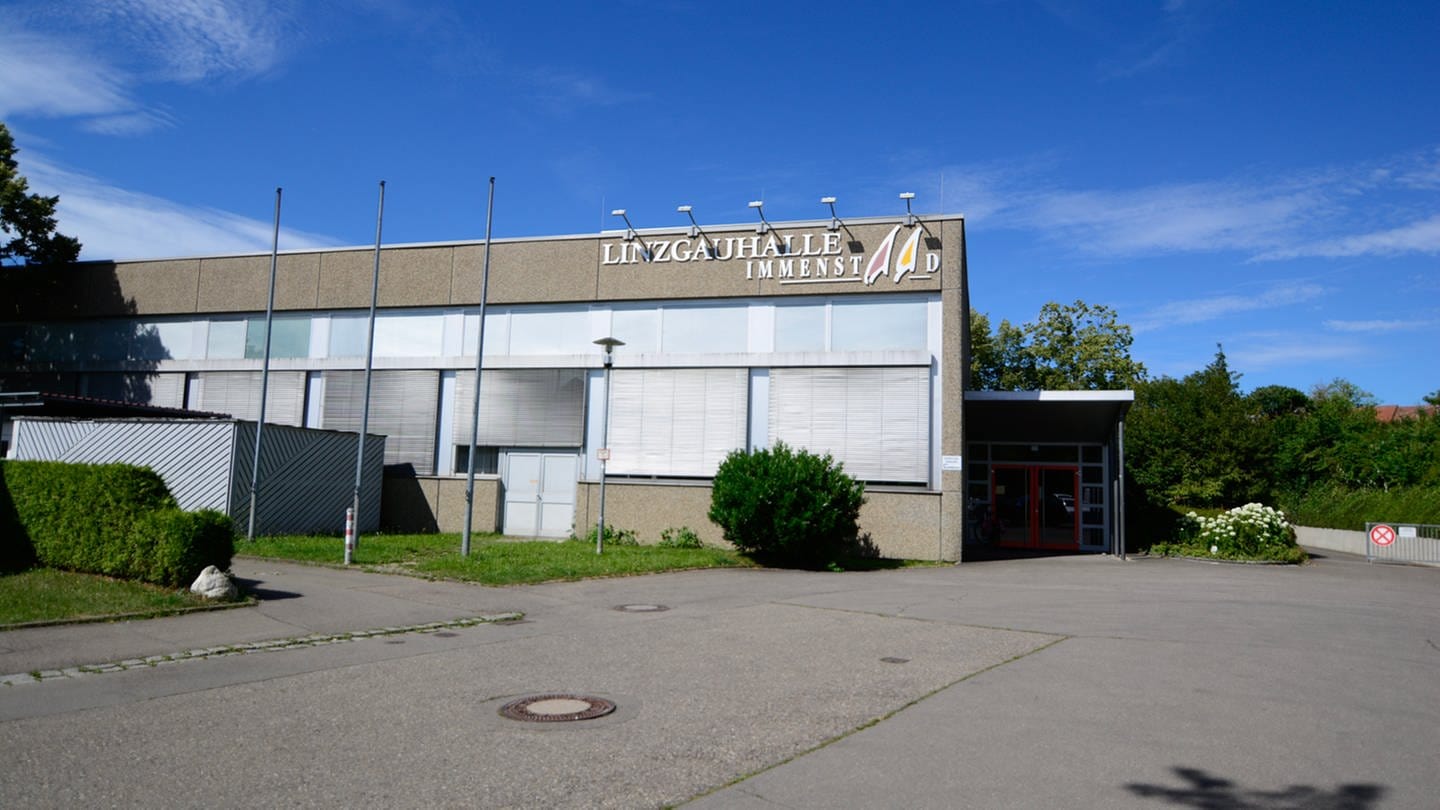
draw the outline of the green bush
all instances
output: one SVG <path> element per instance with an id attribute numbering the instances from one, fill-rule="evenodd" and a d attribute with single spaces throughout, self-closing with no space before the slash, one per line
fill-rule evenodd
<path id="1" fill-rule="evenodd" d="M 229 518 L 218 513 L 188 514 L 180 511 L 161 478 L 149 469 L 120 464 L 91 465 L 30 461 L 4 461 L 0 479 L 5 487 L 0 502 L 8 501 L 19 529 L 17 543 L 26 543 L 35 563 L 49 567 L 143 581 L 168 586 L 186 585 L 208 564 L 227 569 L 234 550 Z M 11 549 L 11 539 L 7 536 L 5 558 L 20 558 L 26 551 Z"/>
<path id="2" fill-rule="evenodd" d="M 822 568 L 835 562 L 857 545 L 859 509 L 864 502 L 863 485 L 844 473 L 843 468 L 828 455 L 819 456 L 778 443 L 773 448 L 752 452 L 734 451 L 721 464 L 714 479 L 709 519 L 722 528 L 725 538 L 739 550 L 768 563 Z"/>
<path id="3" fill-rule="evenodd" d="M 1386 522 L 1428 524 L 1440 524 L 1440 487 L 1410 487 L 1385 490 L 1369 489 L 1354 489 L 1337 485 L 1314 487 L 1307 492 L 1283 497 L 1282 503 L 1296 525 L 1347 530 L 1364 530 L 1367 522 Z"/>
<path id="4" fill-rule="evenodd" d="M 223 571 L 228 569 L 234 552 L 234 535 L 232 522 L 229 516 L 214 510 L 185 511 L 177 509 L 164 509 L 148 513 L 140 518 L 132 529 L 131 543 L 133 566 L 131 578 L 172 587 L 185 587 L 191 584 L 207 566 L 213 565 Z"/>
<path id="5" fill-rule="evenodd" d="M 1302 562 L 1307 556 L 1297 545 L 1295 531 L 1282 511 L 1257 503 L 1252 503 L 1210 516 L 1203 516 L 1191 511 L 1180 519 L 1175 543 L 1152 546 L 1153 553 L 1237 560 L 1267 560 L 1287 562 Z"/>
<path id="6" fill-rule="evenodd" d="M 667 528 L 662 531 L 658 546 L 668 548 L 695 549 L 703 548 L 704 544 L 696 532 L 687 526 L 683 526 L 679 528 Z"/>

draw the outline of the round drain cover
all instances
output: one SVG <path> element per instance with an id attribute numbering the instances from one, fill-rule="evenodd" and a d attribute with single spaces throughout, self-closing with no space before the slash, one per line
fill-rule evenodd
<path id="1" fill-rule="evenodd" d="M 657 604 L 628 604 L 616 606 L 614 610 L 625 612 L 659 612 L 668 610 L 668 606 Z"/>
<path id="2" fill-rule="evenodd" d="M 511 719 L 530 722 L 564 722 L 591 719 L 612 713 L 617 707 L 612 701 L 597 697 L 567 694 L 545 694 L 526 697 L 507 703 L 499 709 L 499 715 Z"/>

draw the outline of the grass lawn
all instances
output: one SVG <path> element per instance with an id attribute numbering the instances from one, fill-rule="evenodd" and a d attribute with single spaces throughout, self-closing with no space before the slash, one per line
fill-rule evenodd
<path id="1" fill-rule="evenodd" d="M 119 615 L 163 615 L 206 604 L 206 600 L 182 590 L 170 590 L 151 585 L 50 569 L 38 568 L 18 573 L 0 576 L 0 625 L 39 621 L 75 621 Z"/>
<path id="2" fill-rule="evenodd" d="M 591 543 L 575 541 L 539 541 L 506 539 L 497 535 L 472 535 L 470 556 L 461 557 L 459 534 L 388 535 L 379 534 L 360 537 L 353 563 L 368 568 L 491 585 L 506 585 L 708 568 L 754 567 L 754 562 L 730 550 L 714 548 L 690 549 L 611 545 L 599 556 Z M 237 541 L 236 554 L 315 563 L 342 564 L 344 556 L 343 539 L 332 536 L 279 536 L 258 538 L 253 542 Z"/>

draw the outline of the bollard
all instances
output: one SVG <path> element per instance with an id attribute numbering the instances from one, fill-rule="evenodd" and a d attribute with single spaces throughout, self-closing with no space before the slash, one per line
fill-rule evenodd
<path id="1" fill-rule="evenodd" d="M 347 508 L 345 514 L 344 559 L 344 563 L 348 565 L 352 564 L 355 545 L 355 516 L 353 508 Z"/>

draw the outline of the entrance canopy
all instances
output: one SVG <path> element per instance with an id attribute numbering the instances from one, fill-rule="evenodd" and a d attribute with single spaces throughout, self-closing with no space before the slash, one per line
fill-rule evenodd
<path id="1" fill-rule="evenodd" d="M 964 397 L 966 435 L 969 441 L 1045 443 L 1107 443 L 1113 438 L 1117 425 L 1128 411 L 1134 399 L 1134 391 L 1045 391 L 1012 392 L 992 391 L 966 391 Z"/>

